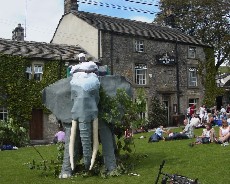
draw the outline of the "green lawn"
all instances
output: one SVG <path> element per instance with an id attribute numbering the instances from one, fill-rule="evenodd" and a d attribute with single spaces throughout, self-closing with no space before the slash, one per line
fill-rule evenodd
<path id="1" fill-rule="evenodd" d="M 41 159 L 37 152 L 31 147 L 19 148 L 18 150 L 6 151 L 0 151 L 0 184 L 10 183 L 8 184 L 17 183 L 21 184 L 26 183 L 40 184 L 43 183 L 51 184 L 49 183 L 67 183 L 90 184 L 94 183 L 99 184 L 124 184 L 128 183 L 133 184 L 154 184 L 158 173 L 159 167 L 164 159 L 166 162 L 162 172 L 171 173 L 176 173 L 187 176 L 193 179 L 198 178 L 199 183 L 206 184 L 221 184 L 230 183 L 229 168 L 230 170 L 229 161 L 230 146 L 223 147 L 217 144 L 199 145 L 192 147 L 187 146 L 192 140 L 180 140 L 167 142 L 163 141 L 156 143 L 148 143 L 147 141 L 152 132 L 147 133 L 135 134 L 135 140 L 136 154 L 145 154 L 149 155 L 138 162 L 133 172 L 138 174 L 141 176 L 124 175 L 117 177 L 111 177 L 107 179 L 103 179 L 100 177 L 90 177 L 84 178 L 80 176 L 69 179 L 62 179 L 54 178 L 53 176 L 45 177 L 41 175 L 41 171 L 35 170 L 30 170 L 23 164 L 33 160 L 39 161 Z M 50 146 L 38 146 L 36 147 L 43 156 L 48 160 L 57 158 L 56 157 L 57 152 L 55 144 Z M 202 129 L 195 130 L 195 135 L 200 135 Z M 137 139 L 143 135 L 147 137 L 144 139 Z"/>

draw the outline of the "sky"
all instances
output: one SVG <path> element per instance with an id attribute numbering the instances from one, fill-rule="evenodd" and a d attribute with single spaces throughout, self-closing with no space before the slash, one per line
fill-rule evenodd
<path id="1" fill-rule="evenodd" d="M 12 32 L 19 23 L 25 28 L 26 35 L 25 40 L 28 41 L 45 42 L 49 43 L 50 42 L 60 20 L 64 12 L 64 0 L 0 0 L 0 38 L 7 39 L 12 39 Z M 79 0 L 79 11 L 90 12 L 110 16 L 124 18 L 141 21 L 148 22 L 152 22 L 156 13 L 159 11 L 157 6 L 153 6 L 159 1 L 157 0 Z M 123 10 L 125 6 L 135 8 L 139 10 L 147 10 L 155 13 L 154 14 L 132 11 Z M 95 1 L 103 3 L 104 6 L 100 6 L 84 3 L 81 2 L 89 2 L 91 1 Z M 105 7 L 106 3 L 109 4 L 110 8 Z M 122 7 L 122 9 L 117 9 L 118 5 Z M 150 3 L 154 5 L 148 5 L 145 3 Z M 111 8 L 114 4 L 116 8 Z M 143 2 L 141 3 L 134 3 L 136 2 Z"/>

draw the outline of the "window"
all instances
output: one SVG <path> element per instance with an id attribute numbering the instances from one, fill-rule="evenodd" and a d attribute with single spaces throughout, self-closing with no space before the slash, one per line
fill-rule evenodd
<path id="1" fill-rule="evenodd" d="M 196 47 L 193 47 L 189 46 L 188 51 L 188 58 L 196 58 Z"/>
<path id="2" fill-rule="evenodd" d="M 7 120 L 8 112 L 6 108 L 2 107 L 0 107 L 0 120 Z"/>
<path id="3" fill-rule="evenodd" d="M 27 67 L 26 70 L 26 75 L 27 79 L 32 79 L 32 70 L 31 66 L 29 67 Z"/>
<path id="4" fill-rule="evenodd" d="M 135 83 L 139 85 L 146 85 L 147 83 L 147 65 L 145 64 L 136 64 L 135 67 Z"/>
<path id="5" fill-rule="evenodd" d="M 41 65 L 35 65 L 34 68 L 34 79 L 38 81 L 41 81 L 42 79 L 43 70 Z"/>
<path id="6" fill-rule="evenodd" d="M 26 68 L 26 75 L 27 79 L 34 79 L 38 81 L 41 81 L 42 79 L 43 70 L 43 66 L 41 65 L 36 64 L 31 66 L 30 66 Z"/>
<path id="7" fill-rule="evenodd" d="M 188 76 L 189 74 L 188 81 L 188 85 L 191 87 L 196 87 L 197 85 L 197 69 L 195 68 L 189 68 L 189 72 Z"/>
<path id="8" fill-rule="evenodd" d="M 135 52 L 144 52 L 144 41 L 142 40 L 135 40 L 134 47 L 135 45 Z"/>
<path id="9" fill-rule="evenodd" d="M 196 98 L 192 99 L 189 99 L 189 107 L 193 106 L 191 105 L 196 105 L 196 107 L 198 103 L 198 99 Z"/>

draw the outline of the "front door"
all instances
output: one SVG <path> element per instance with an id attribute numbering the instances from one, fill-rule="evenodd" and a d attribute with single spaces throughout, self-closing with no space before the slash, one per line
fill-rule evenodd
<path id="1" fill-rule="evenodd" d="M 167 126 L 169 126 L 169 101 L 168 100 L 164 100 L 162 101 L 165 108 L 166 108 L 167 120 Z"/>
<path id="2" fill-rule="evenodd" d="M 42 140 L 43 138 L 43 113 L 42 109 L 33 109 L 32 112 L 32 119 L 30 123 L 30 140 Z"/>

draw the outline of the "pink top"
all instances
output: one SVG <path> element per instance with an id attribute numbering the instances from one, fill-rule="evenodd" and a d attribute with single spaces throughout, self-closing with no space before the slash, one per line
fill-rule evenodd
<path id="1" fill-rule="evenodd" d="M 55 136 L 56 138 L 57 136 L 58 142 L 65 142 L 65 132 L 61 131 L 60 131 L 56 133 Z"/>

